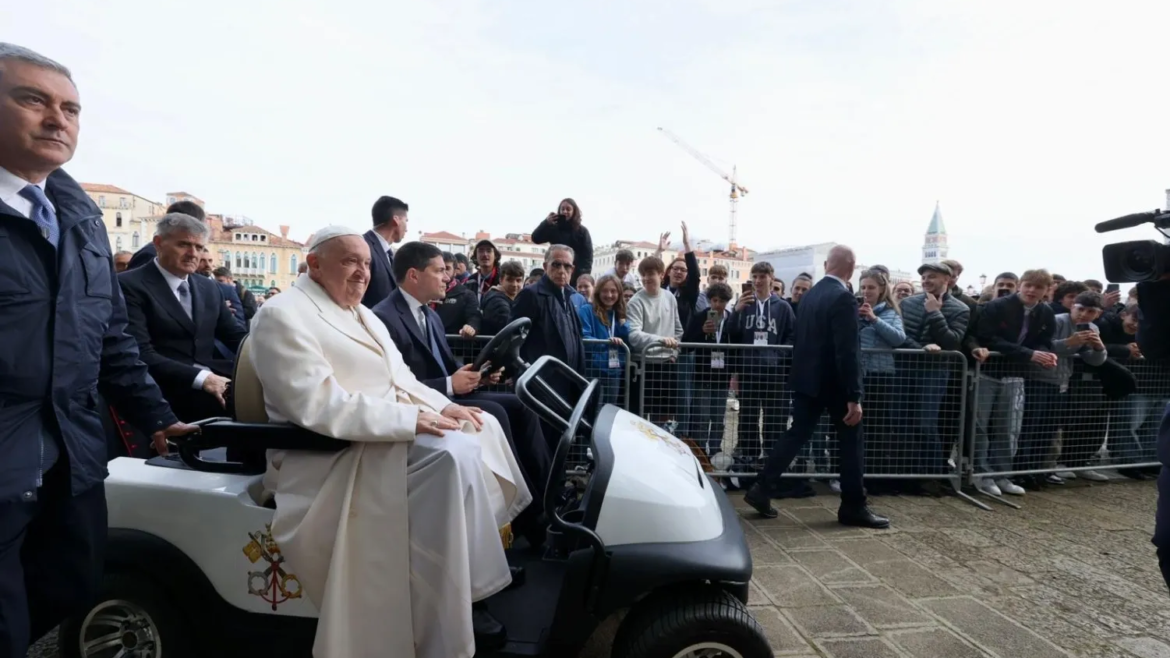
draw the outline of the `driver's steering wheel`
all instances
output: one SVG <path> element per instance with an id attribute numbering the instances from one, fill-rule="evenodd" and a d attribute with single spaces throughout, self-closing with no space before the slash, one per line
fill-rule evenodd
<path id="1" fill-rule="evenodd" d="M 486 363 L 491 362 L 493 371 L 506 367 L 510 376 L 515 377 L 523 373 L 528 365 L 520 356 L 520 349 L 530 331 L 531 319 L 527 318 L 518 318 L 510 323 L 496 334 L 479 353 L 472 364 L 472 370 L 482 372 Z"/>

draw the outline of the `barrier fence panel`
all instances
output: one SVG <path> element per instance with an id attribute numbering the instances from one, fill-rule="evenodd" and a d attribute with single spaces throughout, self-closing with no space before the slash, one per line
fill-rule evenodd
<path id="1" fill-rule="evenodd" d="M 688 442 L 713 475 L 738 478 L 757 476 L 771 447 L 782 438 L 791 425 L 792 395 L 788 385 L 793 349 L 789 346 L 718 345 L 698 343 L 681 345 L 676 351 L 656 346 L 637 356 L 639 401 L 634 401 L 643 416 Z M 968 368 L 964 357 L 956 352 L 892 351 L 868 350 L 862 351 L 864 397 L 862 402 L 866 478 L 887 480 L 873 485 L 906 492 L 923 488 L 919 481 L 947 481 L 956 492 L 961 484 Z M 839 472 L 838 448 L 828 416 L 822 416 L 817 429 L 801 450 L 786 476 L 824 479 L 833 486 Z"/>
<path id="2" fill-rule="evenodd" d="M 1166 361 L 1125 360 L 1092 364 L 1078 356 L 1060 358 L 1055 367 L 1046 367 L 1022 357 L 1016 358 L 994 353 L 974 370 L 972 438 L 969 442 L 972 484 L 981 492 L 998 498 L 1002 494 L 1017 495 L 1074 477 L 1091 480 L 1109 479 L 1101 470 L 1114 469 L 1125 476 L 1158 466 L 1154 440 L 1161 414 L 1170 397 L 1170 369 Z"/>

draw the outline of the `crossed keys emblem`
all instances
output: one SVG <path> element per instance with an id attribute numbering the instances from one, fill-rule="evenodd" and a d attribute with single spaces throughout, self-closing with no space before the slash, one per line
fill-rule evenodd
<path id="1" fill-rule="evenodd" d="M 678 439 L 663 432 L 655 426 L 640 420 L 636 420 L 633 424 L 636 429 L 647 438 L 651 440 L 661 442 L 667 447 L 682 455 L 689 456 L 693 454 L 690 448 L 684 443 Z"/>
<path id="2" fill-rule="evenodd" d="M 302 597 L 301 584 L 295 575 L 287 573 L 283 567 L 284 558 L 278 546 L 271 535 L 271 524 L 266 524 L 264 531 L 248 534 L 251 541 L 243 548 L 243 552 L 253 565 L 262 559 L 267 562 L 267 568 L 262 571 L 252 571 L 248 573 L 248 591 L 271 605 L 274 612 L 281 603 Z"/>

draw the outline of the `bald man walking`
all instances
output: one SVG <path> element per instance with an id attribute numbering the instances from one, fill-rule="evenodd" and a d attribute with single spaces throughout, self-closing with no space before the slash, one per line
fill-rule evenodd
<path id="1" fill-rule="evenodd" d="M 862 385 L 860 354 L 858 305 L 847 284 L 855 269 L 855 255 L 847 246 L 837 246 L 832 249 L 825 264 L 826 275 L 801 299 L 801 309 L 797 317 L 789 385 L 793 393 L 793 427 L 774 445 L 758 481 L 745 493 L 745 501 L 766 518 L 775 518 L 779 513 L 770 505 L 783 474 L 803 447 L 812 437 L 822 413 L 827 412 L 834 425 L 840 448 L 840 477 L 842 502 L 838 514 L 838 521 L 845 525 L 886 529 L 890 521 L 868 510 L 863 482 L 864 454 L 862 425 Z"/>

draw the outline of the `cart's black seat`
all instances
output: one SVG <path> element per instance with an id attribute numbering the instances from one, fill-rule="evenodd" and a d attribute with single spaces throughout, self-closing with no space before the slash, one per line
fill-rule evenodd
<path id="1" fill-rule="evenodd" d="M 263 389 L 250 359 L 250 343 L 254 337 L 248 336 L 240 345 L 235 363 L 229 407 L 232 417 L 211 419 L 200 422 L 201 432 L 179 442 L 182 461 L 195 470 L 226 473 L 255 474 L 263 473 L 266 467 L 265 452 L 271 449 L 296 450 L 337 451 L 349 446 L 348 442 L 330 438 L 291 424 L 269 422 L 264 402 Z M 205 461 L 199 457 L 199 451 L 227 447 L 228 461 Z"/>

